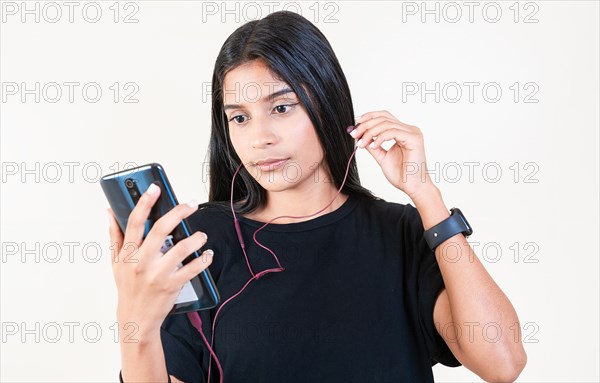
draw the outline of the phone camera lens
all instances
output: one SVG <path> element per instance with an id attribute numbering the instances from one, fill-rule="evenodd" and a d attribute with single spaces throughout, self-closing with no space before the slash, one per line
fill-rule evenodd
<path id="1" fill-rule="evenodd" d="M 131 179 L 126 179 L 125 182 L 126 187 L 129 189 L 133 189 L 135 185 L 135 181 L 134 181 Z"/>

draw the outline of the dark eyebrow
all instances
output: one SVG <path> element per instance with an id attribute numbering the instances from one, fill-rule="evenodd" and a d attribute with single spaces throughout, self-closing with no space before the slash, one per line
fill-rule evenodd
<path id="1" fill-rule="evenodd" d="M 271 94 L 264 97 L 263 97 L 261 101 L 271 101 L 276 98 L 282 95 L 289 93 L 293 93 L 293 90 L 289 88 L 283 88 L 283 89 L 276 91 Z M 226 104 L 228 105 L 224 105 L 224 109 L 223 110 L 225 111 L 230 109 L 241 108 L 241 105 L 235 104 Z"/>

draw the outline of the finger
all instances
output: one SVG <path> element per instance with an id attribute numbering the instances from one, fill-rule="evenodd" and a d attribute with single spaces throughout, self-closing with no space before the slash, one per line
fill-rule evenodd
<path id="1" fill-rule="evenodd" d="M 361 144 L 374 158 L 378 164 L 382 164 L 383 161 L 387 155 L 389 151 L 380 146 L 384 141 L 394 140 L 396 144 L 396 140 L 402 139 L 398 137 L 404 137 L 410 133 L 396 127 L 390 129 L 388 125 L 381 123 L 379 129 L 380 131 L 375 134 L 377 136 L 365 143 L 361 142 Z M 396 126 L 395 122 L 392 125 Z M 371 131 L 366 132 L 371 134 Z"/>
<path id="2" fill-rule="evenodd" d="M 398 119 L 388 111 L 382 110 L 384 111 L 375 111 L 366 113 L 361 116 L 355 118 L 355 124 L 363 124 L 367 127 L 371 125 L 369 122 L 376 119 L 381 118 L 396 122 L 402 126 L 410 130 L 417 128 L 409 124 L 403 122 Z"/>
<path id="3" fill-rule="evenodd" d="M 198 209 L 198 205 L 195 201 L 190 203 L 180 204 L 169 211 L 155 222 L 149 232 L 144 242 L 144 245 L 159 257 L 160 256 L 159 251 L 164 244 L 165 240 L 184 219 L 194 213 Z"/>
<path id="4" fill-rule="evenodd" d="M 410 131 L 404 127 L 400 125 L 395 121 L 391 121 L 387 119 L 383 119 L 377 118 L 378 122 L 374 126 L 368 127 L 363 128 L 364 131 L 357 144 L 361 149 L 367 146 L 377 137 L 382 133 L 388 130 L 397 131 L 401 131 L 406 133 L 410 133 Z"/>
<path id="5" fill-rule="evenodd" d="M 175 273 L 174 277 L 182 286 L 187 282 L 199 274 L 211 265 L 213 260 L 213 251 L 209 249 L 204 251 L 201 256 L 195 259 L 178 269 Z"/>
<path id="6" fill-rule="evenodd" d="M 386 150 L 380 146 L 376 147 L 377 148 L 372 148 L 368 145 L 365 149 L 373 156 L 377 163 L 381 165 L 387 154 Z"/>
<path id="7" fill-rule="evenodd" d="M 389 129 L 389 125 L 384 125 L 385 122 L 390 122 L 389 120 L 381 118 L 376 118 L 376 119 L 368 121 L 368 123 L 363 123 L 357 128 L 357 132 L 353 135 L 357 140 L 357 147 L 363 148 L 371 142 L 373 138 L 377 136 L 380 132 L 386 129 Z"/>
<path id="8" fill-rule="evenodd" d="M 402 123 L 395 119 L 391 119 L 387 117 L 383 116 L 379 116 L 366 121 L 360 123 L 356 125 L 354 130 L 349 133 L 356 139 L 361 139 L 364 133 L 378 126 L 384 122 L 389 122 L 395 125 L 399 129 L 410 131 L 413 127 Z"/>
<path id="9" fill-rule="evenodd" d="M 111 208 L 107 208 L 109 223 L 109 232 L 110 240 L 111 258 L 112 262 L 115 262 L 122 247 L 123 241 L 123 236 L 122 232 Z"/>
<path id="10" fill-rule="evenodd" d="M 141 245 L 145 228 L 145 224 L 149 216 L 152 207 L 160 195 L 161 191 L 159 186 L 153 183 L 141 196 L 128 218 L 124 241 L 129 244 L 130 242 L 133 246 L 138 247 Z"/>
<path id="11" fill-rule="evenodd" d="M 358 123 L 354 126 L 350 126 L 347 128 L 349 133 L 355 140 L 359 140 L 361 138 L 365 131 L 371 128 L 376 125 L 383 120 L 381 119 L 377 119 L 375 120 L 370 120 L 363 122 Z"/>
<path id="12" fill-rule="evenodd" d="M 166 270 L 173 270 L 188 257 L 188 256 L 196 251 L 206 244 L 207 240 L 207 236 L 204 232 L 197 231 L 190 236 L 178 242 L 166 255 L 161 261 L 162 261 Z"/>
<path id="13" fill-rule="evenodd" d="M 389 112 L 385 110 L 380 110 L 382 111 L 373 111 L 365 113 L 362 115 L 355 118 L 355 122 L 357 123 L 361 123 L 378 117 L 385 117 L 397 121 L 397 118 L 395 117 Z"/>
<path id="14" fill-rule="evenodd" d="M 371 148 L 375 148 L 379 147 L 384 142 L 390 140 L 394 140 L 398 144 L 404 149 L 409 150 L 414 150 L 418 148 L 418 143 L 419 139 L 415 132 L 408 132 L 398 129 L 390 129 L 385 131 L 378 135 L 376 139 L 371 143 Z"/>

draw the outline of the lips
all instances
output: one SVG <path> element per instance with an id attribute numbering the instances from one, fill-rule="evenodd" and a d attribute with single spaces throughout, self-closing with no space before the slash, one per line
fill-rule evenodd
<path id="1" fill-rule="evenodd" d="M 272 164 L 288 159 L 286 158 L 265 158 L 267 159 L 260 160 L 256 162 L 256 165 L 265 165 Z"/>
<path id="2" fill-rule="evenodd" d="M 268 158 L 266 159 L 257 161 L 256 166 L 260 168 L 262 170 L 273 170 L 278 168 L 285 164 L 287 162 L 288 158 Z"/>

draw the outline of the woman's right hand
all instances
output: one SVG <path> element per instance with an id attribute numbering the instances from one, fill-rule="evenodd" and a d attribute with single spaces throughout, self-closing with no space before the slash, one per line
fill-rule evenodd
<path id="1" fill-rule="evenodd" d="M 197 210 L 198 205 L 179 204 L 155 222 L 145 239 L 143 239 L 145 224 L 152 207 L 160 195 L 160 188 L 153 183 L 139 200 L 129 217 L 124 236 L 111 209 L 109 213 L 112 268 L 118 291 L 117 319 L 121 330 L 133 323 L 136 334 L 142 336 L 159 333 L 161 325 L 172 308 L 183 285 L 208 267 L 212 261 L 212 251 L 208 250 L 202 253 L 201 257 L 197 258 L 180 268 L 177 266 L 187 257 L 206 243 L 207 236 L 199 231 L 180 241 L 163 256 L 160 250 L 169 234 L 187 217 Z M 132 331 L 126 331 L 131 335 Z"/>

